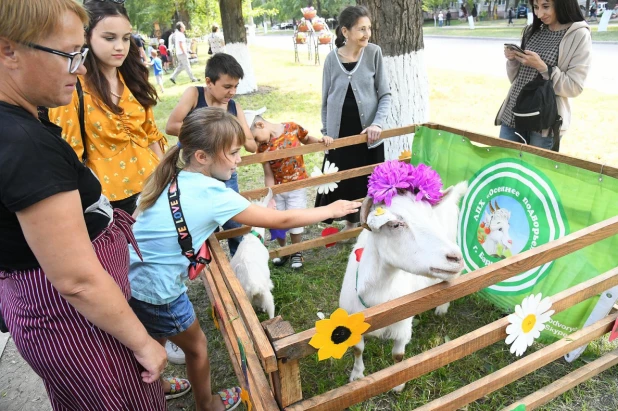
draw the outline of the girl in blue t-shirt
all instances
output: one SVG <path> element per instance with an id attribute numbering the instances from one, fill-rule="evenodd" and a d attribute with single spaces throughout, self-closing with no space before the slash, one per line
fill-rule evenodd
<path id="1" fill-rule="evenodd" d="M 181 251 L 179 240 L 188 231 L 191 237 L 190 246 L 197 251 L 216 228 L 230 219 L 246 225 L 280 229 L 303 226 L 331 218 L 337 218 L 358 211 L 361 203 L 341 200 L 326 206 L 312 209 L 279 211 L 254 205 L 221 182 L 228 180 L 241 160 L 240 151 L 245 141 L 245 134 L 236 117 L 219 108 L 205 108 L 193 112 L 185 118 L 180 132 L 178 145 L 170 149 L 143 189 L 136 212 L 137 216 L 133 229 L 143 260 L 131 248 L 129 277 L 132 291 L 131 306 L 150 334 L 164 345 L 167 338 L 184 350 L 188 373 L 197 406 L 215 410 L 231 409 L 240 402 L 240 387 L 221 391 L 218 396 L 211 393 L 210 372 L 205 336 L 196 320 L 192 305 L 187 296 L 185 283 L 188 277 L 189 260 Z M 178 201 L 182 212 L 178 213 Z M 171 209 L 176 211 L 174 218 Z"/>

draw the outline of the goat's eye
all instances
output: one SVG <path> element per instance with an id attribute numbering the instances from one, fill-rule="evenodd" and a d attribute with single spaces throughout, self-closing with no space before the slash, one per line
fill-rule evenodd
<path id="1" fill-rule="evenodd" d="M 502 232 L 504 230 L 502 228 L 498 228 L 500 229 L 498 230 Z"/>

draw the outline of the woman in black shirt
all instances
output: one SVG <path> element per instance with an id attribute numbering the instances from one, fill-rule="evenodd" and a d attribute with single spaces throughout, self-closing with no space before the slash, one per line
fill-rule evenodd
<path id="1" fill-rule="evenodd" d="M 0 111 L 0 286 L 0 303 L 5 321 L 20 353 L 43 380 L 54 409 L 97 409 L 165 410 L 165 400 L 158 378 L 166 362 L 166 351 L 150 337 L 127 303 L 130 293 L 128 282 L 128 241 L 134 241 L 130 229 L 131 217 L 121 211 L 112 211 L 109 201 L 101 195 L 101 185 L 91 171 L 82 165 L 72 149 L 60 136 L 61 129 L 38 117 L 37 106 L 55 107 L 69 104 L 75 86 L 77 74 L 84 74 L 83 60 L 88 50 L 83 49 L 84 27 L 88 20 L 83 7 L 72 0 L 23 0 L 0 2 Z"/>

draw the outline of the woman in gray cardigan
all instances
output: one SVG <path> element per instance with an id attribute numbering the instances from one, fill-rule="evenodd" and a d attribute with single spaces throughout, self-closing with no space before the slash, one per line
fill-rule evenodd
<path id="1" fill-rule="evenodd" d="M 340 171 L 383 162 L 384 156 L 383 141 L 379 139 L 382 129 L 390 108 L 391 96 L 383 65 L 382 53 L 379 46 L 368 43 L 371 36 L 371 22 L 368 10 L 362 6 L 350 6 L 343 10 L 339 17 L 339 25 L 337 29 L 336 48 L 327 57 L 324 64 L 322 96 L 322 134 L 337 138 L 367 133 L 368 137 L 368 144 L 350 146 L 328 151 L 324 160 L 335 164 Z M 367 191 L 367 176 L 340 181 L 334 191 L 324 194 L 317 194 L 315 206 L 327 205 L 339 199 L 353 200 L 366 197 Z M 359 221 L 359 213 L 346 215 L 346 230 L 357 226 Z"/>
<path id="2" fill-rule="evenodd" d="M 504 54 L 507 59 L 507 74 L 512 84 L 508 94 L 496 118 L 496 125 L 501 125 L 500 138 L 529 144 L 537 147 L 559 151 L 560 138 L 567 130 L 571 121 L 571 111 L 568 99 L 578 96 L 583 90 L 584 83 L 589 71 L 591 60 L 591 41 L 590 30 L 579 7 L 577 0 L 529 0 L 534 7 L 533 23 L 525 29 L 522 44 L 523 53 L 505 48 Z M 557 103 L 558 113 L 562 118 L 562 124 L 560 128 L 560 136 L 552 136 L 549 130 L 525 131 L 515 129 L 515 117 L 513 110 L 522 88 L 540 74 L 546 79 L 549 79 L 550 67 L 552 81 Z"/>

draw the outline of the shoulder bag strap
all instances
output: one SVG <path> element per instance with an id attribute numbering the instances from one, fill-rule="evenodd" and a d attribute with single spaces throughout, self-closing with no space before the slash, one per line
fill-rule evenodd
<path id="1" fill-rule="evenodd" d="M 185 220 L 180 202 L 180 192 L 178 184 L 178 174 L 176 174 L 173 179 L 168 190 L 168 199 L 173 220 L 178 236 L 178 242 L 181 248 L 181 252 L 191 263 L 191 265 L 196 265 L 197 263 L 208 264 L 211 260 L 209 252 L 203 257 L 196 257 L 194 248 L 193 247 L 192 238 Z M 207 246 L 204 251 L 208 251 Z"/>
<path id="2" fill-rule="evenodd" d="M 79 78 L 77 78 L 76 88 L 78 96 L 78 112 L 81 136 L 83 148 L 82 163 L 86 165 L 88 155 L 87 152 L 87 136 L 85 128 L 85 114 L 84 105 L 83 90 Z"/>

